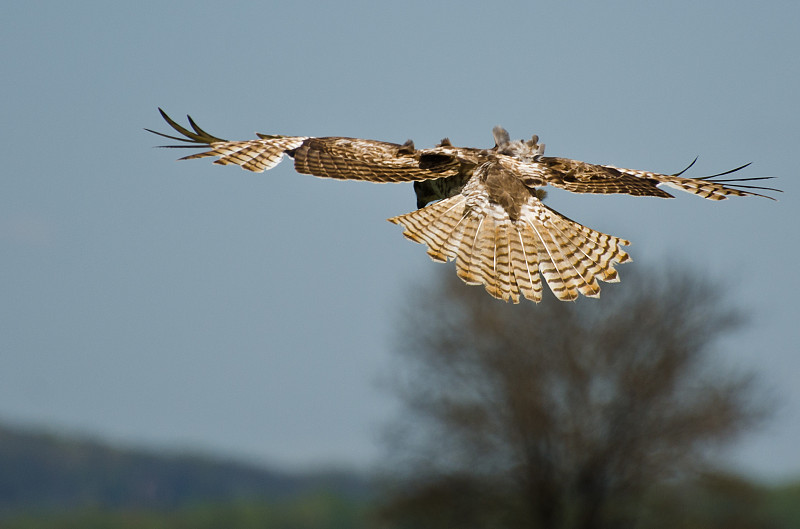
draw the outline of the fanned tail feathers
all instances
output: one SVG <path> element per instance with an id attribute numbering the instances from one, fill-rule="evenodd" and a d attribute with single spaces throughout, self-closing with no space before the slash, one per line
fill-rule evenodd
<path id="1" fill-rule="evenodd" d="M 518 303 L 521 295 L 535 302 L 542 300 L 541 273 L 556 297 L 562 300 L 574 300 L 581 294 L 596 298 L 600 291 L 598 280 L 609 282 L 619 281 L 613 264 L 629 261 L 630 257 L 620 248 L 630 242 L 585 227 L 551 210 L 533 198 L 523 208 L 520 218 L 512 221 L 500 206 L 489 203 L 483 212 L 468 208 L 466 196 L 459 194 L 415 211 L 388 220 L 405 227 L 404 235 L 413 241 L 426 244 L 431 259 L 442 262 L 455 259 L 458 276 L 468 284 L 482 284 L 491 295 L 499 299 Z"/>

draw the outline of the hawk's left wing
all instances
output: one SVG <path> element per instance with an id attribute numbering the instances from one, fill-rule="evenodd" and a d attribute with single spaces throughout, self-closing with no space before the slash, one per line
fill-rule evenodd
<path id="1" fill-rule="evenodd" d="M 214 163 L 222 165 L 236 164 L 249 171 L 262 172 L 276 166 L 285 154 L 295 159 L 295 170 L 301 173 L 330 178 L 361 180 L 376 182 L 400 182 L 436 179 L 457 174 L 462 163 L 452 156 L 438 157 L 436 149 L 416 150 L 410 140 L 403 145 L 374 140 L 340 137 L 310 137 L 257 134 L 259 139 L 244 141 L 228 141 L 211 135 L 203 130 L 187 115 L 192 131 L 184 128 L 169 117 L 163 110 L 158 109 L 166 122 L 184 137 L 172 136 L 148 129 L 148 131 L 173 140 L 184 142 L 189 145 L 169 145 L 163 147 L 174 148 L 187 148 L 210 147 L 209 150 L 181 158 L 181 160 L 218 156 Z M 435 159 L 437 163 L 422 163 L 429 158 Z"/>
<path id="2" fill-rule="evenodd" d="M 458 174 L 460 164 L 456 158 L 449 159 L 447 163 L 441 163 L 431 167 L 421 165 L 420 160 L 432 150 L 416 150 L 411 139 L 402 145 L 374 140 L 340 137 L 307 138 L 299 147 L 289 154 L 294 158 L 296 172 L 322 177 L 361 180 L 376 182 L 401 182 L 431 180 Z"/>

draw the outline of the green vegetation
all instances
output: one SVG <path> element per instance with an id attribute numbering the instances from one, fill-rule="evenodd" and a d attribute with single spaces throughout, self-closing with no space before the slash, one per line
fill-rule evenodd
<path id="1" fill-rule="evenodd" d="M 720 371 L 704 355 L 717 337 L 737 329 L 740 321 L 728 305 L 715 297 L 709 281 L 663 273 L 655 286 L 644 276 L 627 276 L 632 289 L 606 294 L 600 305 L 566 304 L 554 301 L 515 307 L 501 305 L 449 274 L 437 287 L 424 289 L 423 305 L 413 306 L 402 332 L 405 346 L 399 352 L 409 366 L 399 373 L 397 389 L 408 413 L 395 426 L 379 484 L 348 472 L 293 474 L 220 459 L 120 449 L 96 442 L 0 427 L 0 526 L 4 529 L 364 529 L 510 528 L 583 529 L 789 529 L 800 527 L 800 484 L 768 485 L 710 470 L 704 456 L 759 422 L 766 411 L 753 396 L 751 377 Z"/>
<path id="2" fill-rule="evenodd" d="M 599 300 L 564 304 L 549 296 L 539 304 L 503 305 L 447 274 L 415 289 L 397 323 L 399 364 L 394 387 L 405 412 L 394 426 L 387 474 L 394 480 L 376 514 L 392 529 L 476 528 L 607 529 L 786 529 L 800 527 L 798 489 L 768 487 L 714 472 L 708 456 L 760 424 L 770 413 L 771 403 L 763 402 L 755 376 L 717 365 L 719 341 L 740 330 L 745 320 L 713 280 L 678 268 L 626 274 L 627 289 L 612 289 Z"/>
<path id="3" fill-rule="evenodd" d="M 82 512 L 169 512 L 204 504 L 236 504 L 241 501 L 265 502 L 280 502 L 306 498 L 321 491 L 332 491 L 343 501 L 363 499 L 367 494 L 366 480 L 353 472 L 323 472 L 304 474 L 289 474 L 242 463 L 191 455 L 166 455 L 153 452 L 117 448 L 91 440 L 84 440 L 37 432 L 26 432 L 0 425 L 0 520 L 31 512 L 43 513 Z"/>
<path id="4" fill-rule="evenodd" d="M 240 501 L 216 504 L 208 503 L 165 512 L 148 510 L 112 510 L 90 509 L 54 515 L 26 515 L 3 520 L 2 526 L 6 529 L 40 529 L 44 527 L 51 529 L 273 529 L 358 529 L 367 527 L 365 501 L 350 500 L 329 494 L 315 494 L 285 501 Z"/>
<path id="5" fill-rule="evenodd" d="M 114 448 L 97 442 L 23 431 L 0 426 L 0 525 L 5 529 L 266 529 L 351 529 L 400 527 L 393 516 L 386 517 L 376 494 L 369 493 L 367 481 L 361 476 L 342 472 L 294 475 L 236 463 L 189 455 L 177 456 Z M 638 529 L 685 528 L 789 529 L 800 526 L 800 483 L 768 487 L 732 476 L 708 475 L 696 481 L 662 486 L 653 492 L 647 504 L 657 516 L 642 516 Z"/>
<path id="6" fill-rule="evenodd" d="M 303 529 L 352 529 L 397 527 L 388 521 L 379 522 L 374 515 L 372 503 L 365 499 L 350 499 L 330 493 L 316 493 L 280 501 L 258 500 L 200 504 L 172 510 L 123 509 L 119 510 L 90 508 L 56 514 L 31 513 L 2 520 L 3 529 Z M 656 529 L 680 527 L 686 529 L 789 529 L 800 527 L 800 483 L 777 486 L 760 486 L 731 476 L 708 476 L 700 483 L 668 487 L 657 492 L 650 505 L 659 512 L 658 516 L 643 516 L 639 529 Z"/>
<path id="7" fill-rule="evenodd" d="M 700 477 L 692 482 L 660 488 L 653 493 L 647 502 L 650 512 L 657 512 L 658 516 L 645 517 L 640 529 L 669 529 L 677 527 L 686 529 L 789 529 L 800 527 L 800 483 L 767 486 L 754 483 L 740 477 L 721 474 L 708 474 Z"/>

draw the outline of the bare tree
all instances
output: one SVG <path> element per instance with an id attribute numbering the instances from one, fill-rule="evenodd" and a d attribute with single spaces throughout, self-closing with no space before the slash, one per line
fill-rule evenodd
<path id="1" fill-rule="evenodd" d="M 710 361 L 709 353 L 717 340 L 740 327 L 743 318 L 724 303 L 719 289 L 693 274 L 671 271 L 654 273 L 645 276 L 628 275 L 623 288 L 605 288 L 601 299 L 569 303 L 547 299 L 541 304 L 505 305 L 443 274 L 408 305 L 397 334 L 403 365 L 393 382 L 407 412 L 387 436 L 395 481 L 392 495 L 382 514 L 396 527 L 570 527 L 589 528 L 633 526 L 643 497 L 653 484 L 697 469 L 710 449 L 728 441 L 763 415 L 753 403 L 752 377 L 733 374 Z"/>

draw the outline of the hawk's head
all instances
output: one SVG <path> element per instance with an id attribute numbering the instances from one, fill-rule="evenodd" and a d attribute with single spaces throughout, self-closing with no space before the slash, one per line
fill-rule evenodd
<path id="1" fill-rule="evenodd" d="M 538 143 L 538 135 L 533 135 L 529 141 L 517 140 L 511 141 L 509 133 L 503 128 L 496 125 L 493 129 L 493 135 L 498 153 L 507 155 L 521 160 L 527 162 L 533 162 L 538 160 L 544 153 L 545 145 Z"/>

